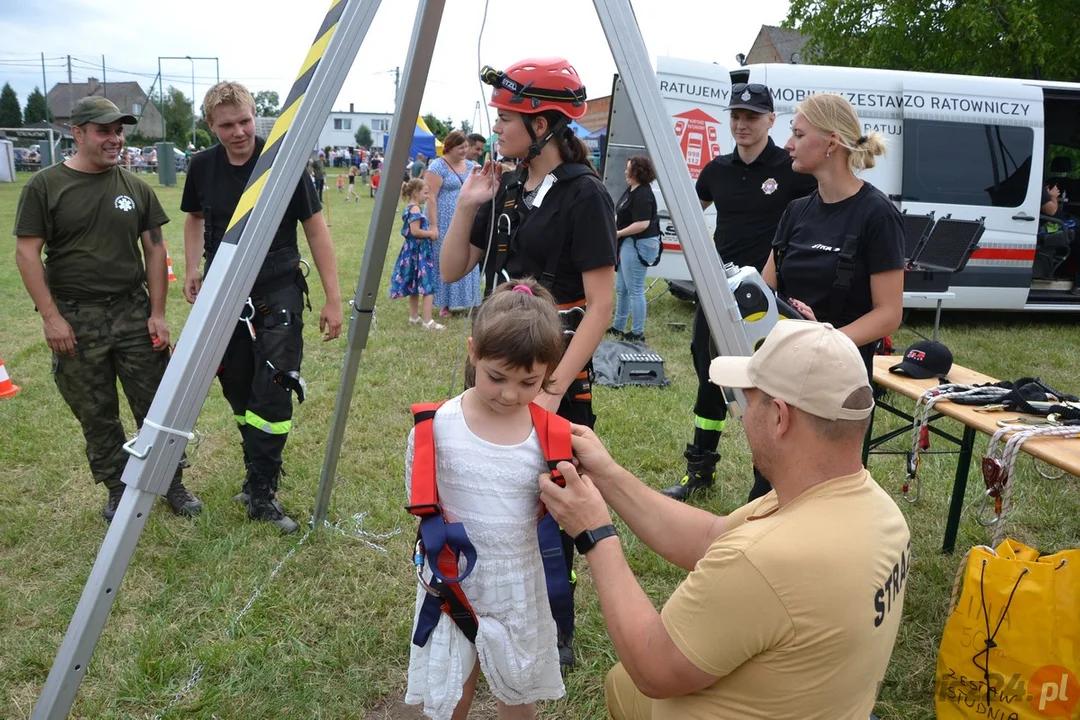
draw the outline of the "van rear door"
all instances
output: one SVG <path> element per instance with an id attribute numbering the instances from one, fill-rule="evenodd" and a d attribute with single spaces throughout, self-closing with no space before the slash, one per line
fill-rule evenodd
<path id="1" fill-rule="evenodd" d="M 946 305 L 959 309 L 1023 309 L 1031 282 L 1043 176 L 1043 108 L 1041 91 L 1016 80 L 920 74 L 911 74 L 904 78 L 904 129 L 903 133 L 902 210 L 921 215 L 933 211 L 938 218 L 948 214 L 960 219 L 985 218 L 985 231 L 979 247 L 964 271 L 953 277 L 950 289 L 957 297 Z"/>

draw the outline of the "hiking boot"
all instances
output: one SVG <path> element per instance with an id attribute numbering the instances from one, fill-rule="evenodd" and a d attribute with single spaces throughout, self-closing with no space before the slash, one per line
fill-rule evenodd
<path id="1" fill-rule="evenodd" d="M 249 519 L 267 522 L 275 526 L 284 534 L 291 534 L 296 532 L 299 527 L 297 523 L 285 513 L 284 509 L 280 502 L 276 500 L 277 478 L 281 471 L 280 468 L 270 475 L 256 471 L 252 467 L 249 471 L 248 479 L 250 492 L 247 503 Z"/>
<path id="2" fill-rule="evenodd" d="M 630 332 L 624 334 L 623 338 L 625 341 L 645 344 L 645 337 L 643 333 L 638 333 Z"/>
<path id="3" fill-rule="evenodd" d="M 571 669 L 575 664 L 575 655 L 573 647 L 573 632 L 567 633 L 557 632 L 557 645 L 560 665 Z"/>
<path id="4" fill-rule="evenodd" d="M 610 327 L 606 330 L 605 334 L 620 340 L 624 339 L 625 336 L 623 332 L 619 330 L 614 327 Z"/>
<path id="5" fill-rule="evenodd" d="M 293 519 L 286 514 L 280 502 L 274 499 L 268 500 L 252 498 L 248 505 L 248 515 L 249 519 L 268 522 L 276 527 L 284 534 L 292 534 L 298 531 L 299 526 Z"/>
<path id="6" fill-rule="evenodd" d="M 202 504 L 200 500 L 189 491 L 188 491 L 179 478 L 174 478 L 165 496 L 165 500 L 176 515 L 181 515 L 187 517 L 195 517 L 202 511 Z"/>
<path id="7" fill-rule="evenodd" d="M 102 514 L 105 521 L 110 523 L 114 517 L 119 504 L 126 488 L 125 484 L 122 483 L 108 488 L 108 498 Z"/>
<path id="8" fill-rule="evenodd" d="M 696 490 L 712 487 L 715 479 L 715 468 L 719 458 L 719 454 L 712 451 L 703 451 L 693 444 L 688 444 L 684 454 L 687 461 L 687 468 L 686 473 L 677 485 L 665 489 L 661 492 L 666 496 L 685 502 Z"/>

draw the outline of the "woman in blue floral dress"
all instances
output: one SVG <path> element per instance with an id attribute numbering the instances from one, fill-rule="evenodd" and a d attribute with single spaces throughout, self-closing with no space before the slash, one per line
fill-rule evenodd
<path id="1" fill-rule="evenodd" d="M 406 297 L 409 299 L 410 324 L 420 324 L 426 329 L 441 330 L 445 327 L 432 319 L 434 282 L 438 275 L 436 267 L 437 253 L 434 246 L 439 234 L 430 228 L 423 211 L 424 204 L 428 198 L 428 188 L 421 179 L 412 179 L 403 186 L 402 196 L 408 203 L 402 214 L 403 225 L 401 231 L 404 241 L 392 274 L 389 297 L 395 299 Z M 423 298 L 422 320 L 418 308 L 420 295 Z"/>
<path id="2" fill-rule="evenodd" d="M 442 242 L 449 228 L 456 206 L 458 195 L 463 183 L 477 163 L 465 159 L 468 148 L 466 135 L 459 131 L 452 131 L 443 141 L 443 155 L 431 163 L 425 175 L 430 197 L 435 198 L 434 208 L 428 208 L 428 216 L 432 225 L 438 228 L 438 240 L 435 246 L 435 305 L 440 306 L 440 315 L 448 317 L 450 308 L 470 308 L 479 306 L 481 300 L 479 267 L 475 268 L 461 280 L 449 284 L 442 281 L 438 271 L 438 260 Z"/>

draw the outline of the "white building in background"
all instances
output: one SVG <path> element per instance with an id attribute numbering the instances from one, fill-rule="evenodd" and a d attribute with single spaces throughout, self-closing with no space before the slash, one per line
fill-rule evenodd
<path id="1" fill-rule="evenodd" d="M 355 112 L 353 103 L 349 103 L 349 111 L 332 111 L 326 120 L 323 128 L 320 133 L 318 143 L 318 148 L 333 147 L 352 147 L 356 146 L 355 133 L 361 125 L 366 125 L 371 131 L 373 145 L 378 148 L 382 148 L 389 132 L 393 115 L 389 113 Z"/>

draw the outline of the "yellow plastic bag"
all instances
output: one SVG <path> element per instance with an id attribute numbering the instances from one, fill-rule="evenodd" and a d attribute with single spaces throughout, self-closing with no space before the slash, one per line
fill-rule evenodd
<path id="1" fill-rule="evenodd" d="M 985 546 L 972 547 L 962 568 L 962 593 L 958 576 L 937 660 L 935 691 L 936 712 L 938 720 L 1044 720 L 1048 718 L 1080 719 L 1080 550 L 1068 550 L 1040 558 L 1038 551 L 1006 538 L 995 551 Z"/>

